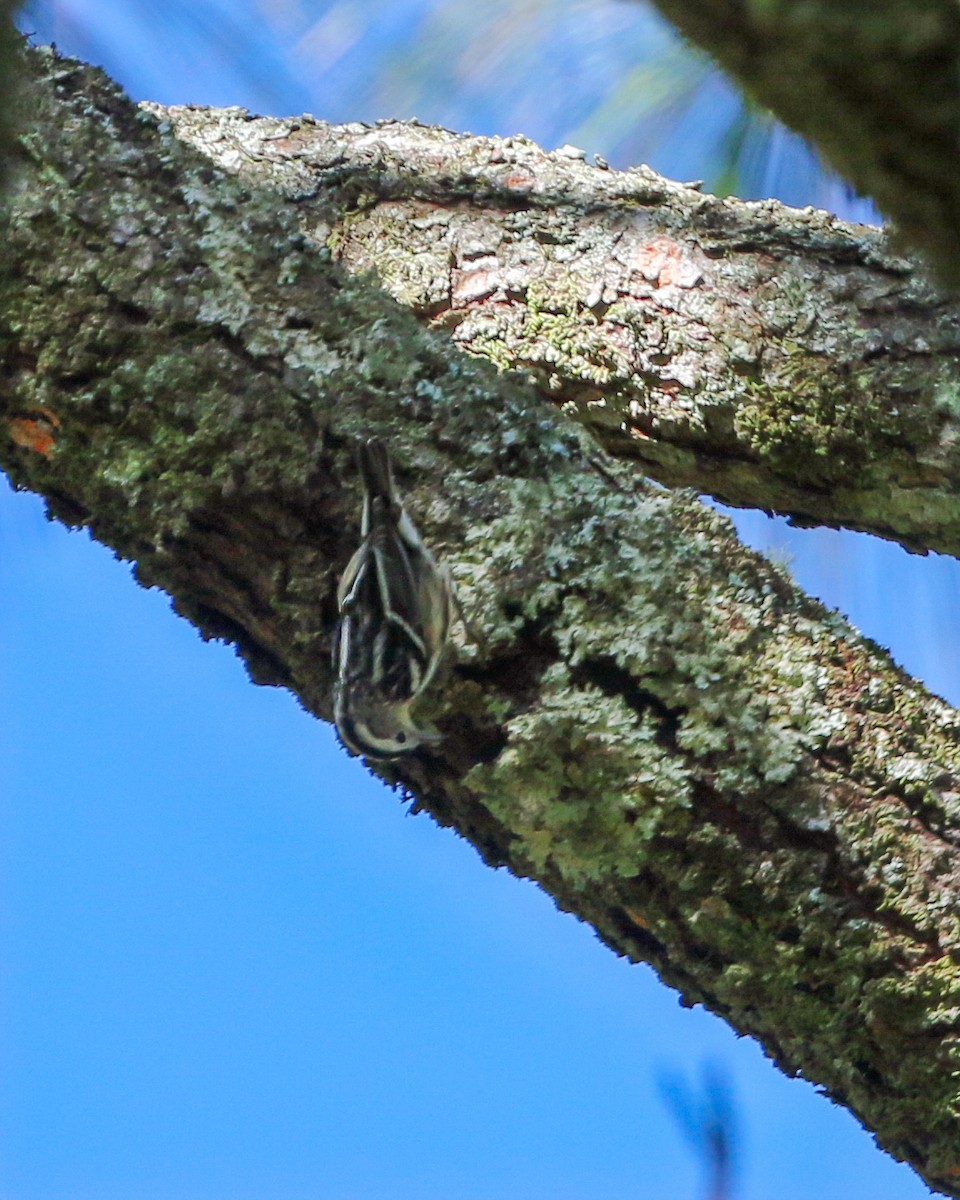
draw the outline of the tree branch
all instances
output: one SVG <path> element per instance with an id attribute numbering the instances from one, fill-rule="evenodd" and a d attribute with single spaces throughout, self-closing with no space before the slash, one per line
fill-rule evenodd
<path id="1" fill-rule="evenodd" d="M 224 174 L 127 101 L 98 73 L 40 51 L 32 56 L 34 129 L 27 138 L 18 190 L 1 223 L 7 249 L 0 265 L 0 452 L 12 479 L 47 496 L 51 511 L 136 560 L 140 581 L 164 587 L 204 635 L 234 640 L 257 681 L 289 686 L 311 711 L 328 720 L 335 576 L 356 543 L 357 492 L 348 439 L 374 431 L 390 438 L 407 500 L 427 538 L 446 557 L 483 646 L 461 645 L 433 705 L 443 744 L 384 772 L 443 823 L 455 826 L 489 861 L 536 880 L 619 953 L 652 963 L 688 1004 L 702 1003 L 760 1041 L 784 1070 L 815 1080 L 946 1195 L 960 1196 L 957 1060 L 960 1055 L 960 731 L 957 714 L 901 673 L 884 654 L 732 537 L 727 522 L 689 498 L 638 482 L 528 386 L 458 352 L 367 281 L 347 275 L 303 239 L 295 213 L 272 193 Z"/>
<path id="2" fill-rule="evenodd" d="M 23 40 L 13 24 L 13 17 L 19 5 L 18 0 L 0 0 L 0 191 L 6 184 L 6 164 L 12 152 L 16 124 L 20 115 L 18 94 L 19 72 L 19 49 Z"/>
<path id="3" fill-rule="evenodd" d="M 645 473 L 670 486 L 691 486 L 726 503 L 785 513 L 801 524 L 843 525 L 897 540 L 910 549 L 960 554 L 960 306 L 947 302 L 916 265 L 892 254 L 879 230 L 843 223 L 821 212 L 705 196 L 643 168 L 622 173 L 603 170 L 521 139 L 471 138 L 409 124 L 331 127 L 308 120 L 251 119 L 244 111 L 148 107 L 219 166 L 288 197 L 307 233 L 353 272 L 374 271 L 388 291 L 430 323 L 449 330 L 456 344 L 503 367 L 523 370 L 563 411 L 576 415 L 613 454 L 635 458 Z"/>
<path id="4" fill-rule="evenodd" d="M 813 141 L 835 168 L 895 220 L 907 242 L 927 253 L 942 279 L 955 288 L 960 282 L 960 174 L 957 170 L 957 138 L 960 127 L 960 10 L 952 0 L 871 0 L 866 4 L 853 0 L 653 0 L 657 7 L 682 33 L 714 56 L 747 90 L 793 128 Z"/>

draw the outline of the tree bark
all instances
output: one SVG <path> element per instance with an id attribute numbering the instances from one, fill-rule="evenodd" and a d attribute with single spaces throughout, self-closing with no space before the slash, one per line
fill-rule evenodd
<path id="1" fill-rule="evenodd" d="M 813 141 L 833 166 L 896 221 L 906 241 L 929 254 L 945 284 L 960 286 L 960 175 L 956 167 L 960 116 L 960 8 L 951 0 L 867 0 L 653 0 L 659 10 L 686 36 L 706 50 L 752 94 L 787 124 Z"/>
<path id="2" fill-rule="evenodd" d="M 13 151 L 13 141 L 19 117 L 18 95 L 19 56 L 18 50 L 23 40 L 13 25 L 13 17 L 20 4 L 16 0 L 0 0 L 0 192 L 6 184 L 6 165 Z"/>
<path id="3" fill-rule="evenodd" d="M 884 653 L 734 539 L 727 522 L 686 495 L 647 484 L 601 449 L 535 387 L 453 347 L 448 333 L 423 329 L 404 306 L 331 259 L 373 242 L 366 224 L 394 185 L 380 155 L 394 128 L 346 130 L 337 167 L 332 132 L 305 122 L 272 144 L 282 163 L 255 157 L 239 179 L 176 137 L 171 118 L 135 108 L 100 74 L 45 52 L 30 55 L 34 120 L 2 231 L 7 249 L 0 268 L 0 452 L 11 479 L 46 496 L 51 512 L 135 561 L 140 582 L 165 588 L 204 636 L 234 641 L 257 682 L 289 686 L 312 713 L 329 720 L 335 581 L 356 544 L 358 499 L 350 439 L 375 432 L 390 439 L 403 492 L 425 536 L 449 564 L 477 641 L 464 632 L 428 711 L 444 735 L 441 745 L 381 771 L 423 807 L 470 839 L 486 861 L 534 879 L 621 955 L 651 963 L 687 1004 L 702 1003 L 759 1041 L 784 1070 L 814 1080 L 945 1195 L 960 1196 L 960 724 L 956 713 L 898 670 Z M 435 190 L 418 202 L 426 229 L 473 206 L 485 221 L 511 187 L 520 225 L 537 215 L 536 256 L 554 214 L 563 246 L 568 163 L 517 144 L 543 171 L 489 162 L 491 143 L 461 145 L 479 163 L 469 188 L 445 175 L 447 134 L 419 131 L 435 144 Z M 659 306 L 668 313 L 696 289 L 714 260 L 692 258 L 666 205 L 677 246 L 658 267 Z M 642 172 L 619 183 L 622 208 L 655 221 L 654 202 L 628 198 L 671 187 Z M 845 260 L 898 282 L 873 234 Z M 334 226 L 325 215 L 353 187 L 352 215 Z M 502 353 L 531 370 L 529 351 L 505 338 Z M 212 114 L 229 149 L 238 114 Z M 375 167 L 355 174 L 352 138 Z M 237 149 L 222 162 L 234 170 L 246 161 Z M 316 138 L 329 174 L 316 176 Z"/>
<path id="4" fill-rule="evenodd" d="M 214 162 L 256 185 L 279 190 L 297 208 L 304 231 L 354 273 L 373 270 L 387 291 L 435 326 L 447 329 L 457 345 L 506 369 L 523 370 L 560 409 L 577 417 L 612 454 L 634 458 L 645 473 L 670 486 L 691 486 L 726 503 L 785 513 L 801 524 L 842 525 L 897 540 L 912 550 L 960 553 L 960 306 L 946 300 L 915 263 L 893 254 L 879 230 L 844 223 L 816 210 L 719 199 L 669 181 L 646 168 L 620 173 L 593 167 L 562 152 L 550 154 L 522 138 L 463 138 L 439 129 L 399 123 L 331 128 L 310 120 L 251 119 L 245 112 L 147 106 Z"/>

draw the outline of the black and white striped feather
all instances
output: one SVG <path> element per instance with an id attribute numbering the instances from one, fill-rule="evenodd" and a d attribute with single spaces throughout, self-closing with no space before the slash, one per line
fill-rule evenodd
<path id="1" fill-rule="evenodd" d="M 388 452 L 382 439 L 372 439 L 358 443 L 357 457 L 363 491 L 361 543 L 348 564 L 338 590 L 339 624 L 334 646 L 334 665 L 337 675 L 334 696 L 335 721 L 342 742 L 357 753 L 373 759 L 390 759 L 437 740 L 437 734 L 417 727 L 410 710 L 433 679 L 442 660 L 449 633 L 454 604 L 450 577 L 425 545 L 396 492 Z"/>

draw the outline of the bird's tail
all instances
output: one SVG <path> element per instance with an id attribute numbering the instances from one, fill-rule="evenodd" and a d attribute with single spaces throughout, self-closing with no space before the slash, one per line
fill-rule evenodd
<path id="1" fill-rule="evenodd" d="M 381 498 L 385 501 L 388 509 L 398 505 L 399 501 L 394 485 L 390 460 L 385 441 L 377 438 L 357 440 L 356 452 L 358 467 L 365 492 L 370 501 Z"/>

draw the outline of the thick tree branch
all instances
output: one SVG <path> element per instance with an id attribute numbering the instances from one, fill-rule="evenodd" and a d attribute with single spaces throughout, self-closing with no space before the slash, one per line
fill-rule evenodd
<path id="1" fill-rule="evenodd" d="M 330 248 L 351 271 L 374 271 L 388 291 L 423 318 L 450 331 L 455 343 L 504 367 L 524 370 L 556 404 L 588 426 L 611 453 L 635 457 L 644 472 L 669 485 L 692 486 L 725 502 L 789 514 L 799 523 L 842 525 L 894 538 L 911 549 L 960 552 L 960 306 L 945 301 L 914 264 L 892 255 L 878 230 L 842 223 L 821 212 L 719 199 L 666 180 L 647 169 L 608 172 L 520 139 L 466 138 L 405 123 L 332 128 L 309 120 L 251 119 L 245 112 L 150 107 L 215 163 L 289 197 L 308 235 Z"/>
<path id="2" fill-rule="evenodd" d="M 392 776 L 425 808 L 470 839 L 486 860 L 535 879 L 622 955 L 652 963 L 689 1003 L 703 1003 L 761 1042 L 786 1072 L 801 1072 L 855 1111 L 885 1146 L 948 1195 L 960 1196 L 960 729 L 958 717 L 840 619 L 801 595 L 784 575 L 736 543 L 725 521 L 688 498 L 636 482 L 532 389 L 457 351 L 367 282 L 346 275 L 304 240 L 295 215 L 273 195 L 222 173 L 129 103 L 98 74 L 43 53 L 34 56 L 36 118 L 15 200 L 2 222 L 7 248 L 0 271 L 0 454 L 14 481 L 46 495 L 52 512 L 136 560 L 140 580 L 164 587 L 204 634 L 234 640 L 258 681 L 288 685 L 315 714 L 330 717 L 329 646 L 336 574 L 355 543 L 357 495 L 348 438 L 372 430 L 390 437 L 411 510 L 450 565 L 484 646 L 462 645 L 432 706 L 445 738 L 435 754 L 410 757 Z"/>
<path id="3" fill-rule="evenodd" d="M 950 0 L 747 0 L 653 0 L 659 9 L 681 32 L 707 50 L 759 100 L 793 128 L 811 139 L 837 169 L 895 220 L 909 243 L 927 252 L 941 277 L 955 287 L 960 285 L 960 174 L 957 170 L 958 132 L 960 128 L 960 6 Z"/>
<path id="4" fill-rule="evenodd" d="M 18 91 L 19 65 L 19 52 L 23 38 L 16 30 L 13 23 L 13 16 L 19 6 L 18 0 L 0 0 L 0 191 L 6 184 L 6 164 L 12 152 L 14 135 L 19 116 Z"/>

